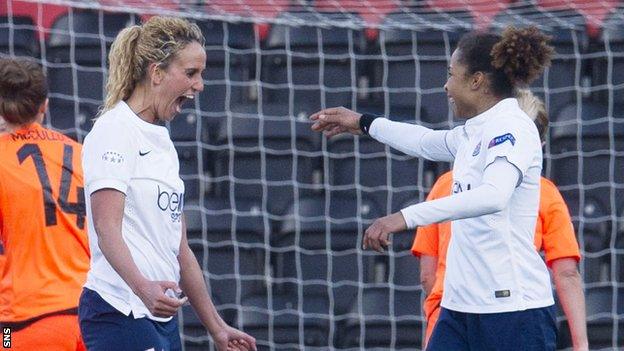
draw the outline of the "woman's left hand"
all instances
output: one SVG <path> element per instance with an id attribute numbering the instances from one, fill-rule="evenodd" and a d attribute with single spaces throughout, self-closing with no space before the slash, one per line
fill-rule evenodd
<path id="1" fill-rule="evenodd" d="M 390 244 L 389 235 L 392 233 L 398 232 L 406 229 L 406 223 L 401 212 L 396 212 L 396 213 L 377 219 L 373 223 L 365 232 L 363 240 L 363 248 L 368 249 L 370 248 L 382 253 L 386 247 Z"/>
<path id="2" fill-rule="evenodd" d="M 251 336 L 230 326 L 226 325 L 212 336 L 218 351 L 234 351 L 238 350 L 243 351 L 256 351 L 256 340 Z"/>

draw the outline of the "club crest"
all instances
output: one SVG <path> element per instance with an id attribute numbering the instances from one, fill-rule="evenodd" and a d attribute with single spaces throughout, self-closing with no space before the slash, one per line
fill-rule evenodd
<path id="1" fill-rule="evenodd" d="M 480 141 L 476 146 L 472 154 L 473 157 L 478 155 L 480 152 L 482 143 Z"/>

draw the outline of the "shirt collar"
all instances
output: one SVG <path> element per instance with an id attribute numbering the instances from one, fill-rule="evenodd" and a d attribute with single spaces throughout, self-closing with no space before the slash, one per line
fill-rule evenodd
<path id="1" fill-rule="evenodd" d="M 125 101 L 119 101 L 118 105 L 125 113 L 131 115 L 132 117 L 131 119 L 133 123 L 137 125 L 139 128 L 157 133 L 165 134 L 168 135 L 168 130 L 166 127 L 151 123 L 144 120 L 137 115 L 129 106 Z"/>

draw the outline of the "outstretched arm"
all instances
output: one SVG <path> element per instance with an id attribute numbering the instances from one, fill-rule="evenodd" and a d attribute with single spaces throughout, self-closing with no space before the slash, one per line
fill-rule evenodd
<path id="1" fill-rule="evenodd" d="M 312 129 L 323 133 L 329 137 L 343 133 L 349 133 L 355 135 L 367 134 L 378 141 L 412 156 L 423 157 L 430 160 L 451 162 L 454 158 L 457 138 L 453 136 L 453 131 L 445 130 L 437 131 L 414 124 L 391 121 L 385 118 L 375 118 L 369 115 L 364 115 L 342 107 L 321 110 L 310 117 L 313 122 Z"/>

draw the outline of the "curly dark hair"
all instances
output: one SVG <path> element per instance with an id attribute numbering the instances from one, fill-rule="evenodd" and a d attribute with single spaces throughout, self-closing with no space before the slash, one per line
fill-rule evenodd
<path id="1" fill-rule="evenodd" d="M 40 66 L 36 63 L 30 60 L 24 59 L 0 59 L 0 114 L 8 123 L 15 124 L 26 124 L 32 122 L 36 119 L 38 111 L 41 105 L 46 100 L 48 91 L 46 79 Z"/>
<path id="2" fill-rule="evenodd" d="M 503 31 L 502 35 L 486 32 L 474 32 L 464 35 L 459 42 L 457 48 L 460 53 L 459 61 L 467 66 L 468 73 L 483 72 L 489 75 L 492 93 L 500 97 L 510 97 L 514 95 L 516 88 L 526 86 L 536 79 L 551 62 L 551 58 L 554 54 L 554 48 L 548 44 L 550 37 L 542 33 L 534 26 L 519 29 L 509 26 Z"/>

